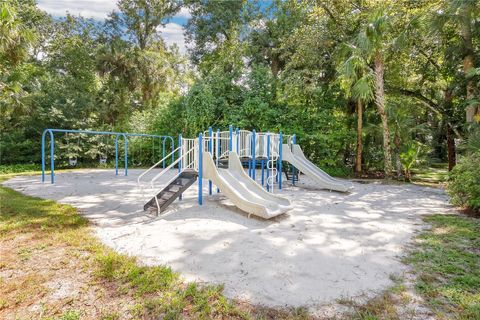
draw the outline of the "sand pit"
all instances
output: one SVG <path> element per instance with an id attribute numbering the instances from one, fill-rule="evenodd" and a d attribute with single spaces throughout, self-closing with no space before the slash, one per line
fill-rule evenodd
<path id="1" fill-rule="evenodd" d="M 442 190 L 405 184 L 391 185 L 376 183 L 365 184 L 355 183 L 355 191 L 349 195 L 313 189 L 307 178 L 302 176 L 299 186 L 286 186 L 280 193 L 292 201 L 294 208 L 286 215 L 268 221 L 247 217 L 219 193 L 208 197 L 206 183 L 204 205 L 198 207 L 196 184 L 186 192 L 182 201 L 176 201 L 164 215 L 153 218 L 145 215 L 142 210 L 143 203 L 141 191 L 136 184 L 136 178 L 142 170 L 131 170 L 128 177 L 114 175 L 111 170 L 84 170 L 57 174 L 57 184 L 41 183 L 39 177 L 19 176 L 3 184 L 24 193 L 73 205 L 93 222 L 96 233 L 102 241 L 120 252 L 138 256 L 145 264 L 167 264 L 189 281 L 225 284 L 225 294 L 229 297 L 247 300 L 251 303 L 272 306 L 308 306 L 314 309 L 333 302 L 338 298 L 351 297 L 377 292 L 392 284 L 389 276 L 404 270 L 399 258 L 415 231 L 422 227 L 421 215 L 449 212 L 448 199 Z"/>

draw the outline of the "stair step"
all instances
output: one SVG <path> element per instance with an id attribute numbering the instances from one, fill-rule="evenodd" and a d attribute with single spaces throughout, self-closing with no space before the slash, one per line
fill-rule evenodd
<path id="1" fill-rule="evenodd" d="M 167 199 L 171 196 L 177 192 L 166 190 L 168 191 L 163 192 L 160 196 L 159 198 L 157 195 L 157 199 Z"/>
<path id="2" fill-rule="evenodd" d="M 198 176 L 197 172 L 193 170 L 185 170 L 180 173 L 172 182 L 161 190 L 150 200 L 144 205 L 144 210 L 157 210 L 157 203 L 161 212 L 166 208 L 187 189 L 195 182 Z"/>
<path id="3" fill-rule="evenodd" d="M 174 192 L 176 192 L 182 189 L 183 185 L 173 185 L 167 190 Z"/>

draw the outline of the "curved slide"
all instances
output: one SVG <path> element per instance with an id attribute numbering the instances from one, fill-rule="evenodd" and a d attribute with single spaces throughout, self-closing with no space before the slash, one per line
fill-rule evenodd
<path id="1" fill-rule="evenodd" d="M 322 188 L 325 189 L 343 192 L 348 192 L 353 189 L 353 185 L 351 182 L 339 180 L 332 177 L 319 168 L 306 158 L 302 150 L 299 145 L 293 144 L 293 152 L 287 144 L 283 144 L 282 149 L 282 160 L 287 161 L 290 163 L 301 172 L 302 172 L 314 180 L 317 185 Z"/>
<path id="2" fill-rule="evenodd" d="M 271 194 L 266 191 L 248 176 L 244 171 L 239 158 L 235 152 L 230 152 L 229 157 L 229 169 L 217 169 L 209 152 L 203 152 L 203 178 L 211 180 L 239 209 L 246 212 L 250 215 L 252 214 L 267 219 L 269 219 L 282 214 L 291 209 L 290 200 Z"/>

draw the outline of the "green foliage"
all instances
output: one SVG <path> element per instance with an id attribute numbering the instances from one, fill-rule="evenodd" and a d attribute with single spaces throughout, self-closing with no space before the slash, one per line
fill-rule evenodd
<path id="1" fill-rule="evenodd" d="M 455 205 L 468 207 L 474 210 L 480 211 L 480 172 L 479 168 L 480 164 L 480 127 L 477 125 L 473 125 L 470 129 L 468 139 L 462 143 L 459 147 L 465 154 L 459 161 L 457 165 L 450 173 L 448 179 L 447 191 L 451 197 L 451 202 Z"/>
<path id="2" fill-rule="evenodd" d="M 449 177 L 447 191 L 451 197 L 451 201 L 454 205 L 465 206 L 478 210 L 480 210 L 480 150 L 471 154 L 460 159 L 459 163 L 457 165 L 452 171 Z"/>
<path id="3" fill-rule="evenodd" d="M 41 169 L 40 165 L 36 164 L 15 164 L 13 165 L 0 165 L 0 174 L 10 174 L 15 173 L 30 172 L 37 171 L 41 170 Z"/>
<path id="4" fill-rule="evenodd" d="M 108 130 L 194 136 L 212 126 L 223 130 L 231 124 L 237 127 L 290 134 L 296 133 L 308 156 L 325 169 L 344 174 L 351 171 L 355 155 L 355 106 L 359 99 L 364 106 L 362 139 L 364 171 L 376 171 L 384 166 L 382 126 L 376 106 L 373 64 L 375 57 L 381 57 L 385 70 L 385 108 L 397 160 L 403 152 L 404 166 L 409 168 L 417 154 L 409 149 L 414 140 L 428 147 L 430 158 L 445 163 L 447 127 L 453 130 L 457 140 L 468 136 L 470 132 L 463 126 L 465 106 L 478 102 L 478 64 L 461 75 L 458 70 L 466 47 L 461 26 L 467 23 L 459 12 L 469 9 L 473 44 L 467 50 L 479 61 L 479 33 L 473 22 L 478 21 L 478 8 L 454 3 L 423 2 L 409 7 L 402 2 L 387 1 L 380 6 L 368 1 L 359 6 L 353 2 L 273 1 L 267 6 L 251 1 L 149 1 L 123 0 L 118 3 L 119 11 L 111 14 L 104 22 L 70 16 L 54 19 L 38 8 L 33 0 L 8 0 L 0 5 L 0 133 L 0 164 L 38 163 L 40 159 L 39 139 L 46 127 Z M 68 166 L 69 159 L 78 159 L 78 165 L 96 165 L 101 157 L 113 158 L 112 139 L 58 135 L 56 159 L 59 166 Z M 191 14 L 186 27 L 190 62 L 174 47 L 168 48 L 158 28 L 180 9 L 182 4 Z M 132 139 L 130 149 L 134 166 L 146 166 L 156 159 L 153 155 L 159 148 L 148 139 Z M 473 83 L 473 95 L 467 96 L 466 83 Z"/>
<path id="5" fill-rule="evenodd" d="M 101 244 L 92 234 L 87 220 L 80 215 L 75 208 L 52 201 L 26 196 L 18 192 L 0 185 L 0 238 L 7 241 L 19 235 L 31 235 L 36 239 L 40 239 L 40 244 L 53 248 L 62 248 L 57 252 L 66 252 L 58 256 L 74 262 L 79 268 L 73 270 L 90 276 L 95 275 L 100 281 L 100 285 L 105 284 L 105 288 L 136 302 L 136 307 L 132 312 L 134 318 L 156 318 L 176 319 L 184 317 L 196 319 L 211 319 L 215 318 L 232 319 L 251 319 L 249 315 L 240 311 L 235 305 L 223 297 L 223 286 L 202 286 L 192 283 L 184 283 L 169 267 L 161 266 L 148 267 L 140 264 L 135 258 L 119 254 Z M 70 309 L 57 317 L 45 319 L 79 319 L 83 316 L 81 311 Z M 28 247 L 18 251 L 24 259 L 29 256 Z M 112 313 L 101 318 L 103 319 L 117 319 L 118 315 Z M 34 282 L 32 286 L 37 287 L 43 283 Z M 125 309 L 118 305 L 120 311 L 125 315 Z M 0 183 L 9 177 L 0 176 Z"/>
<path id="6" fill-rule="evenodd" d="M 97 274 L 99 277 L 107 279 L 111 281 L 117 280 L 134 289 L 141 295 L 147 293 L 151 293 L 168 289 L 174 284 L 178 277 L 169 267 L 149 267 L 139 266 L 135 258 L 125 256 L 121 256 L 113 252 L 102 253 L 95 258 L 98 265 Z"/>
<path id="7" fill-rule="evenodd" d="M 412 264 L 417 275 L 415 288 L 426 300 L 439 318 L 476 319 L 480 318 L 480 272 L 478 266 L 480 259 L 477 249 L 480 245 L 480 223 L 478 219 L 455 215 L 433 215 L 424 219 L 432 225 L 432 229 L 424 231 L 418 238 L 419 246 L 414 248 L 405 261 Z"/>
<path id="8" fill-rule="evenodd" d="M 405 150 L 400 153 L 400 158 L 405 175 L 405 177 L 409 182 L 412 176 L 411 172 L 414 167 L 419 164 L 421 158 L 425 151 L 425 146 L 419 143 L 412 142 L 403 149 Z"/>
<path id="9" fill-rule="evenodd" d="M 79 312 L 75 310 L 69 310 L 59 317 L 58 320 L 79 320 L 81 317 Z"/>

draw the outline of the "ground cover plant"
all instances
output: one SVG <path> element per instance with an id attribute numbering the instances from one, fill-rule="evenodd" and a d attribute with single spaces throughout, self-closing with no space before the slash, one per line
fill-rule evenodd
<path id="1" fill-rule="evenodd" d="M 480 265 L 480 255 L 478 251 L 480 247 L 480 219 L 459 215 L 433 215 L 424 219 L 432 228 L 423 232 L 417 237 L 418 246 L 412 250 L 405 261 L 412 265 L 417 275 L 415 288 L 426 300 L 439 319 L 480 319 L 480 274 L 478 266 Z"/>
<path id="2" fill-rule="evenodd" d="M 179 275 L 166 266 L 143 267 L 133 258 L 118 254 L 102 245 L 96 240 L 88 226 L 87 220 L 81 217 L 74 208 L 51 201 L 24 196 L 8 188 L 0 187 L 0 237 L 2 258 L 0 268 L 2 275 L 0 283 L 0 317 L 33 317 L 47 319 L 61 315 L 60 319 L 101 318 L 106 319 L 156 317 L 177 318 L 181 316 L 188 316 L 193 318 L 222 316 L 230 318 L 246 318 L 246 314 L 236 308 L 221 295 L 221 287 L 208 286 L 198 287 L 194 284 L 182 284 L 179 280 Z"/>

